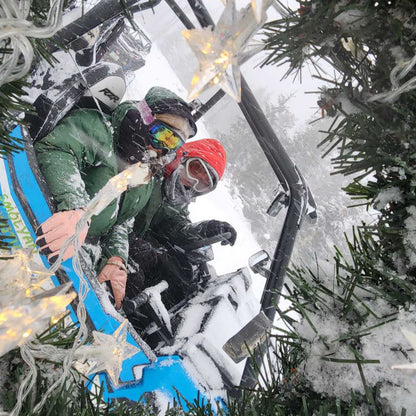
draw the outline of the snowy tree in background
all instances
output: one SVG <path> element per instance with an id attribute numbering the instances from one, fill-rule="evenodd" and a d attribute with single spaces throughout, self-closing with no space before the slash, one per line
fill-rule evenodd
<path id="1" fill-rule="evenodd" d="M 332 122 L 328 119 L 312 124 L 305 130 L 298 130 L 293 134 L 294 116 L 288 107 L 288 102 L 292 97 L 281 95 L 277 101 L 277 105 L 272 102 L 272 97 L 267 96 L 262 100 L 265 114 L 291 158 L 301 170 L 317 202 L 318 216 L 318 224 L 303 223 L 292 256 L 292 260 L 310 264 L 316 262 L 316 254 L 322 260 L 333 257 L 333 246 L 347 247 L 343 240 L 343 233 L 350 228 L 352 224 L 360 224 L 360 219 L 365 211 L 364 207 L 346 208 L 353 203 L 340 189 L 348 183 L 346 179 L 340 175 L 330 177 L 331 169 L 329 158 L 323 161 L 320 151 L 317 147 L 324 137 L 321 130 L 329 127 Z M 229 182 L 229 191 L 237 198 L 241 199 L 245 216 L 250 223 L 252 231 L 260 246 L 272 254 L 275 247 L 275 241 L 265 234 L 263 230 L 281 229 L 285 214 L 281 211 L 276 218 L 270 216 L 266 212 L 273 199 L 281 189 L 277 180 L 273 181 L 274 175 L 269 166 L 263 162 L 261 151 L 247 152 L 247 147 L 253 150 L 258 147 L 255 137 L 244 119 L 236 115 L 236 121 L 227 130 L 223 129 L 214 134 L 221 139 L 227 151 L 228 161 L 226 174 Z M 241 136 L 245 141 L 246 146 L 241 146 Z M 335 156 L 334 150 L 330 155 Z"/>

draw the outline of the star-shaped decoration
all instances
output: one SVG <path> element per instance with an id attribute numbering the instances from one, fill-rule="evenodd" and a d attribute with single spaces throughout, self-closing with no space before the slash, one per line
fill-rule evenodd
<path id="1" fill-rule="evenodd" d="M 94 341 L 92 345 L 82 346 L 75 352 L 75 358 L 80 361 L 93 361 L 86 369 L 86 375 L 88 376 L 92 374 L 105 371 L 109 376 L 113 385 L 116 386 L 119 384 L 119 377 L 122 367 L 123 361 L 133 356 L 141 350 L 126 341 L 128 320 L 124 320 L 123 322 L 114 333 L 110 335 L 93 330 L 93 335 Z"/>
<path id="2" fill-rule="evenodd" d="M 1 282 L 0 295 L 0 305 L 3 306 L 11 302 L 16 304 L 16 299 L 29 297 L 39 292 L 42 284 L 53 274 L 42 265 L 33 261 L 33 249 L 23 248 L 10 253 L 4 254 L 0 253 L 0 278 Z M 10 293 L 15 294 L 11 299 Z"/>
<path id="3" fill-rule="evenodd" d="M 404 329 L 402 329 L 403 334 L 404 334 L 408 341 L 411 345 L 414 350 L 416 350 L 416 334 Z M 416 370 L 416 363 L 410 363 L 408 364 L 398 365 L 394 365 L 390 368 L 395 369 L 403 369 Z"/>
<path id="4" fill-rule="evenodd" d="M 272 4 L 272 0 L 251 0 L 251 6 L 257 22 L 260 23 L 265 18 L 265 14 L 268 7 Z"/>
<path id="5" fill-rule="evenodd" d="M 224 10 L 215 27 L 210 27 L 199 29 L 183 30 L 182 34 L 199 61 L 199 67 L 192 78 L 188 99 L 192 100 L 207 88 L 214 86 L 220 87 L 237 101 L 241 101 L 241 75 L 239 65 L 252 54 L 251 50 L 248 55 L 245 50 L 250 40 L 257 32 L 264 20 L 257 22 L 251 5 L 237 12 L 234 0 L 230 0 L 226 2 Z"/>
<path id="6" fill-rule="evenodd" d="M 31 298 L 19 299 L 19 302 L 13 305 L 7 305 L 0 308 L 0 356 L 14 348 L 34 338 L 36 334 L 41 332 L 48 328 L 50 323 L 50 318 L 61 313 L 70 302 L 75 299 L 76 295 L 74 291 L 67 293 L 72 288 L 72 283 L 68 282 L 53 289 L 44 292 Z"/>

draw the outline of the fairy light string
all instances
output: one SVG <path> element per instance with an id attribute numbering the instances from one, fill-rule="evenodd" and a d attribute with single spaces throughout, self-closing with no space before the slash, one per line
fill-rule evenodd
<path id="1" fill-rule="evenodd" d="M 42 345 L 36 340 L 25 343 L 21 346 L 22 358 L 29 368 L 28 373 L 19 387 L 16 405 L 9 416 L 17 416 L 22 408 L 23 402 L 31 390 L 36 380 L 36 373 L 35 358 L 45 358 L 62 363 L 62 374 L 51 386 L 34 409 L 35 413 L 41 409 L 52 392 L 63 385 L 72 369 L 72 365 L 77 358 L 77 350 L 85 343 L 89 333 L 86 323 L 87 314 L 84 301 L 89 289 L 88 284 L 83 272 L 80 260 L 79 235 L 93 216 L 101 213 L 113 200 L 117 198 L 130 187 L 134 187 L 147 184 L 151 177 L 150 170 L 148 164 L 138 162 L 110 179 L 107 183 L 88 204 L 83 215 L 77 223 L 74 235 L 67 239 L 61 248 L 57 261 L 48 269 L 49 274 L 54 274 L 60 266 L 64 254 L 70 245 L 74 245 L 74 253 L 72 263 L 74 271 L 79 278 L 80 282 L 78 296 L 77 316 L 79 323 L 79 328 L 73 345 L 70 349 L 62 350 L 55 347 Z"/>

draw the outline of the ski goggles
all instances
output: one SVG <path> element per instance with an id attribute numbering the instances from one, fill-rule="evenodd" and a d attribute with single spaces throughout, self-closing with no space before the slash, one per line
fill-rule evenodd
<path id="1" fill-rule="evenodd" d="M 188 158 L 185 162 L 185 171 L 187 176 L 190 181 L 194 182 L 191 188 L 192 189 L 199 193 L 205 193 L 215 188 L 218 182 L 218 176 L 214 170 L 207 163 L 201 159 L 197 158 Z"/>
<path id="2" fill-rule="evenodd" d="M 154 148 L 159 149 L 166 149 L 174 151 L 180 148 L 185 142 L 178 131 L 161 121 L 156 120 L 149 126 L 149 130 L 152 140 L 152 144 Z"/>

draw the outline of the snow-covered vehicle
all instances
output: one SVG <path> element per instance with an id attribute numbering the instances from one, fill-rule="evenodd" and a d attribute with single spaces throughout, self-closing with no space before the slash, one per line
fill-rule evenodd
<path id="1" fill-rule="evenodd" d="M 247 84 L 243 79 L 240 107 L 252 129 L 283 190 L 276 196 L 269 209 L 270 214 L 274 216 L 281 206 L 287 207 L 283 225 L 272 259 L 263 251 L 250 257 L 250 266 L 252 270 L 265 276 L 267 280 L 260 305 L 250 290 L 251 276 L 246 268 L 218 277 L 213 267 L 206 263 L 213 258 L 210 246 L 216 241 L 205 241 L 199 246 L 170 252 L 173 257 L 182 256 L 181 264 L 188 263 L 186 283 L 173 297 L 171 304 L 166 307 L 161 300 L 160 293 L 168 288 L 170 282 L 162 282 L 144 290 L 141 296 L 125 303 L 126 309 L 130 308 L 130 313 L 147 303 L 148 315 L 130 325 L 128 341 L 140 348 L 140 352 L 124 362 L 119 386 L 114 386 L 103 372 L 97 376 L 104 386 L 104 399 L 123 398 L 137 400 L 145 393 L 160 392 L 172 400 L 176 395 L 176 388 L 190 403 L 196 398 L 198 390 L 209 399 L 224 396 L 224 389 L 253 383 L 250 360 L 244 361 L 248 354 L 244 350 L 245 342 L 253 346 L 270 326 L 276 313 L 273 304 L 282 288 L 285 270 L 289 262 L 297 231 L 304 217 L 316 217 L 313 199 L 303 178 L 288 156 Z M 49 132 L 66 113 L 75 106 L 82 108 L 97 107 L 108 113 L 120 102 L 127 87 L 126 73 L 142 66 L 151 43 L 145 36 L 140 48 L 131 33 L 125 31 L 125 24 L 118 3 L 105 0 L 99 3 L 89 12 L 64 28 L 57 36 L 66 42 L 70 52 L 54 51 L 59 63 L 52 68 L 46 63 L 38 67 L 29 90 L 30 100 L 37 110 L 37 116 L 27 115 L 31 125 L 29 132 L 21 126 L 16 126 L 11 135 L 24 138 L 25 150 L 0 162 L 0 183 L 3 199 L 2 216 L 9 220 L 9 233 L 16 237 L 15 246 L 34 247 L 35 229 L 54 212 L 47 188 L 38 170 L 33 153 L 32 143 Z M 85 302 L 90 328 L 112 334 L 124 318 L 106 301 L 107 295 L 103 287 L 92 277 L 88 282 L 89 290 Z M 53 284 L 58 285 L 68 280 L 72 281 L 76 290 L 80 288 L 80 279 L 73 269 L 71 261 L 67 260 L 53 277 Z M 191 6 L 202 27 L 210 24 L 211 20 L 201 0 Z M 138 2 L 125 2 L 125 7 L 135 11 L 157 6 L 160 1 Z M 220 90 L 207 105 L 194 103 L 199 118 L 224 95 Z M 176 16 L 190 29 L 190 22 L 181 10 L 176 9 Z M 74 321 L 76 307 L 74 303 L 71 308 Z M 44 264 L 48 265 L 47 260 L 37 255 Z"/>

